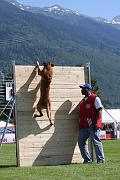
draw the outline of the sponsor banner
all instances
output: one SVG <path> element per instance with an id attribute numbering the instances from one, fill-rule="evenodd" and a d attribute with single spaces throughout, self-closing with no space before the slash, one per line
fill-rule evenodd
<path id="1" fill-rule="evenodd" d="M 105 130 L 101 130 L 100 133 L 100 139 L 106 139 L 106 131 Z"/>
<path id="2" fill-rule="evenodd" d="M 117 139 L 120 139 L 120 131 L 117 130 Z"/>
<path id="3" fill-rule="evenodd" d="M 15 133 L 10 133 L 12 134 L 8 133 L 10 134 L 5 134 L 3 139 L 2 143 L 14 143 L 15 141 Z M 2 138 L 2 134 L 0 134 L 0 141 Z"/>

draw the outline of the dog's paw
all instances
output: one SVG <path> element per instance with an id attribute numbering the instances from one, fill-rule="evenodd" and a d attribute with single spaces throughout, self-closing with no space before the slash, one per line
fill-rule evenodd
<path id="1" fill-rule="evenodd" d="M 39 62 L 37 60 L 36 64 L 39 68 Z"/>
<path id="2" fill-rule="evenodd" d="M 53 124 L 51 121 L 50 123 L 51 127 Z"/>
<path id="3" fill-rule="evenodd" d="M 40 117 L 40 115 L 34 114 L 34 117 Z"/>

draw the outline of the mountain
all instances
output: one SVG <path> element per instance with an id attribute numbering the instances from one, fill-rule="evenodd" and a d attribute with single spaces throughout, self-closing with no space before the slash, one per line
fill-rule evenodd
<path id="1" fill-rule="evenodd" d="M 67 19 L 65 18 L 71 15 L 76 17 L 72 19 L 71 20 L 72 24 L 76 23 L 77 22 L 73 19 L 78 19 L 77 16 L 82 16 L 96 21 L 100 23 L 106 23 L 111 25 L 118 29 L 120 29 L 120 15 L 115 17 L 111 20 L 107 20 L 106 18 L 96 17 L 89 17 L 78 12 L 74 11 L 71 10 L 67 8 L 63 8 L 58 5 L 55 5 L 50 7 L 46 7 L 42 8 L 38 7 L 27 6 L 23 4 L 18 3 L 16 0 L 3 0 L 10 3 L 24 11 L 28 11 L 33 13 L 38 14 L 38 13 L 46 15 L 50 17 L 52 17 L 56 19 L 62 19 L 64 22 L 64 18 Z M 69 19 L 68 17 L 67 21 Z"/>
<path id="2" fill-rule="evenodd" d="M 16 6 L 22 10 L 29 11 L 37 14 L 38 13 L 42 13 L 46 15 L 51 16 L 55 18 L 56 18 L 56 15 L 58 18 L 58 15 L 63 16 L 72 14 L 80 16 L 83 15 L 81 16 L 86 16 L 88 18 L 90 18 L 97 21 L 111 24 L 120 24 L 120 15 L 115 17 L 114 16 L 112 20 L 107 20 L 106 18 L 96 17 L 89 17 L 85 15 L 84 15 L 79 12 L 73 11 L 67 8 L 63 8 L 58 5 L 55 5 L 50 7 L 46 7 L 42 8 L 38 7 L 27 6 L 23 4 L 18 3 L 16 0 L 3 0 L 10 3 Z"/>
<path id="3" fill-rule="evenodd" d="M 56 10 L 60 13 L 53 12 L 54 7 L 61 9 L 56 5 L 51 8 L 51 12 L 41 9 L 42 12 L 37 13 L 26 10 L 22 7 L 25 7 L 14 0 L 10 0 L 8 1 L 12 3 L 5 2 L 8 0 L 0 0 L 0 40 L 0 70 L 7 72 L 11 70 L 11 63 L 15 60 L 16 64 L 29 65 L 35 65 L 35 61 L 39 61 L 41 65 L 45 60 L 52 61 L 55 65 L 70 66 L 75 66 L 82 63 L 83 67 L 89 61 L 91 65 L 91 72 L 94 77 L 96 77 L 101 93 L 102 98 L 107 106 L 107 108 L 120 108 L 120 96 L 118 92 L 120 84 L 119 76 L 120 64 L 120 30 L 115 27 L 111 24 L 97 21 L 89 17 L 79 14 L 67 9 L 63 12 L 64 8 L 60 10 Z M 48 9 L 47 7 L 43 9 Z"/>

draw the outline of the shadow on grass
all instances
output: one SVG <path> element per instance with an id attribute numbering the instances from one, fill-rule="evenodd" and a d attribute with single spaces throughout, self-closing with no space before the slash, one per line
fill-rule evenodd
<path id="1" fill-rule="evenodd" d="M 18 167 L 15 165 L 0 165 L 0 168 L 7 168 L 14 167 Z"/>

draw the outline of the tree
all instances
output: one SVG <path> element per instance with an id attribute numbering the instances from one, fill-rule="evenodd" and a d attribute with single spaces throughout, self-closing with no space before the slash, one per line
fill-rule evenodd
<path id="1" fill-rule="evenodd" d="M 100 95 L 99 87 L 98 87 L 96 78 L 95 77 L 94 78 L 92 74 L 91 77 L 91 82 L 92 90 L 95 94 Z M 75 66 L 77 67 L 82 67 L 82 63 L 80 63 Z"/>
<path id="2" fill-rule="evenodd" d="M 99 87 L 98 87 L 96 78 L 91 75 L 91 80 L 92 92 L 98 95 L 100 98 L 104 107 L 106 107 L 106 105 L 102 99 L 100 94 L 102 93 L 99 91 Z"/>
<path id="3" fill-rule="evenodd" d="M 92 74 L 91 76 L 91 81 L 92 91 L 96 94 L 100 96 L 100 93 L 99 88 L 97 84 L 97 81 L 95 77 L 94 78 Z"/>

